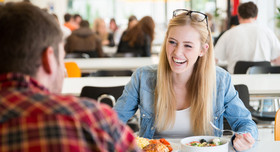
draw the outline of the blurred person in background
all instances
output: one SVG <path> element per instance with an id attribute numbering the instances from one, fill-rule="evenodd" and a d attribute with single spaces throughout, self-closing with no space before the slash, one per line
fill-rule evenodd
<path id="1" fill-rule="evenodd" d="M 110 20 L 109 27 L 110 31 L 114 33 L 115 32 L 119 29 L 119 28 L 114 18 L 111 18 Z"/>
<path id="2" fill-rule="evenodd" d="M 117 44 L 119 45 L 119 43 L 123 36 L 126 32 L 128 30 L 135 26 L 138 22 L 137 18 L 135 17 L 137 16 L 131 15 L 128 20 L 127 28 L 123 31 L 122 32 L 122 33 Z"/>
<path id="3" fill-rule="evenodd" d="M 230 28 L 232 28 L 238 25 L 239 25 L 238 17 L 236 14 L 235 16 L 231 16 L 229 22 Z M 214 46 L 215 46 L 219 39 L 227 30 L 226 31 L 222 31 L 217 38 L 215 38 L 214 42 Z"/>
<path id="4" fill-rule="evenodd" d="M 210 29 L 212 33 L 215 32 L 215 22 L 213 20 L 213 15 L 209 13 L 206 13 L 206 14 L 208 18 L 208 22 Z"/>
<path id="5" fill-rule="evenodd" d="M 214 54 L 211 31 L 208 25 L 206 14 L 200 12 L 181 9 L 173 11 L 173 18 L 170 20 L 160 55 L 158 65 L 152 65 L 139 68 L 134 72 L 130 81 L 125 87 L 123 93 L 118 99 L 114 108 L 117 112 L 119 117 L 123 122 L 127 122 L 135 113 L 138 109 L 140 112 L 140 127 L 139 136 L 147 138 L 183 138 L 191 136 L 210 135 L 221 136 L 222 132 L 216 131 L 209 122 L 213 122 L 219 129 L 223 129 L 223 118 L 226 117 L 233 131 L 243 132 L 243 134 L 236 134 L 232 136 L 232 145 L 238 151 L 242 151 L 251 148 L 254 144 L 258 134 L 257 126 L 252 119 L 250 111 L 245 107 L 232 83 L 230 74 L 224 70 L 215 66 Z"/>
<path id="6" fill-rule="evenodd" d="M 89 26 L 89 22 L 85 20 L 82 20 L 80 24 L 80 28 L 76 30 L 73 31 L 71 35 L 67 38 L 65 46 L 65 49 L 66 53 L 84 53 L 88 54 L 91 58 L 96 57 L 103 57 L 104 55 L 102 48 L 101 39 L 91 30 Z"/>
<path id="7" fill-rule="evenodd" d="M 134 56 L 139 56 L 144 57 L 151 56 L 151 51 L 152 41 L 154 40 L 154 36 L 155 24 L 153 20 L 150 16 L 145 16 L 133 27 L 132 28 L 125 31 L 122 36 L 120 42 L 118 46 L 117 53 L 133 53 L 136 55 Z"/>
<path id="8" fill-rule="evenodd" d="M 220 38 L 215 46 L 215 56 L 217 61 L 221 60 L 222 61 L 227 61 L 228 63 L 227 69 L 230 73 L 234 73 L 234 68 L 237 61 L 269 61 L 275 64 L 279 64 L 280 58 L 280 44 L 278 39 L 274 33 L 267 27 L 257 24 L 256 21 L 258 13 L 258 9 L 256 5 L 252 2 L 248 2 L 246 3 L 242 3 L 238 8 L 238 13 L 239 25 L 225 32 Z"/>
<path id="9" fill-rule="evenodd" d="M 94 20 L 93 27 L 93 31 L 100 37 L 102 41 L 102 45 L 114 47 L 112 46 L 115 46 L 114 37 L 113 39 L 113 34 L 109 32 L 108 32 L 105 22 L 102 18 L 98 18 Z"/>
<path id="10" fill-rule="evenodd" d="M 123 32 L 119 26 L 117 24 L 115 19 L 113 18 L 111 18 L 110 21 L 109 27 L 110 33 L 112 33 L 114 40 L 114 41 L 117 46 L 119 42 L 122 34 Z"/>
<path id="11" fill-rule="evenodd" d="M 73 19 L 74 17 L 74 22 L 77 28 L 81 27 L 80 26 L 81 21 L 83 20 L 81 16 L 78 14 L 74 14 Z"/>
<path id="12" fill-rule="evenodd" d="M 72 31 L 76 30 L 76 29 L 79 27 L 75 24 L 74 19 L 72 15 L 68 13 L 67 12 L 64 16 L 64 22 L 65 20 L 64 26 L 68 28 Z"/>
<path id="13" fill-rule="evenodd" d="M 135 15 L 131 15 L 128 20 L 128 24 L 127 29 L 128 30 L 135 26 L 138 22 L 138 21 Z"/>
<path id="14" fill-rule="evenodd" d="M 120 152 L 129 151 L 133 152 L 138 150 L 132 131 L 126 126 L 118 120 L 116 113 L 109 107 L 87 98 L 79 98 L 69 95 L 65 96 L 60 94 L 62 89 L 65 69 L 63 60 L 65 53 L 63 47 L 62 33 L 58 24 L 55 20 L 53 16 L 30 3 L 22 2 L 18 3 L 10 3 L 0 7 L 0 44 L 1 48 L 0 63 L 0 145 L 0 151 L 11 152 L 20 151 L 53 152 L 91 152 L 95 152 L 116 151 Z"/>

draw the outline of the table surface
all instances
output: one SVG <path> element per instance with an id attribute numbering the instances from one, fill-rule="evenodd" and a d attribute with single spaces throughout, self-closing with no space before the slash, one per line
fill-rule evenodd
<path id="1" fill-rule="evenodd" d="M 235 75 L 231 75 L 233 84 L 246 84 L 248 87 L 250 95 L 257 95 L 276 96 L 280 96 L 280 74 L 256 74 L 252 75 L 246 74 L 233 74 Z"/>
<path id="2" fill-rule="evenodd" d="M 233 84 L 245 84 L 248 86 L 250 95 L 267 95 L 280 96 L 280 74 L 263 74 L 259 75 L 232 75 L 232 80 Z M 80 78 L 65 78 L 62 93 L 64 94 L 68 94 L 79 95 L 82 88 L 82 87 L 87 86 L 105 86 L 103 87 L 114 86 L 125 85 L 129 82 L 131 78 L 129 77 L 84 77 Z"/>
<path id="3" fill-rule="evenodd" d="M 76 62 L 79 68 L 81 69 L 82 73 L 93 72 L 94 72 L 98 70 L 134 70 L 138 68 L 143 66 L 157 64 L 159 60 L 160 59 L 156 56 L 151 56 L 153 57 L 131 57 L 127 58 L 123 57 L 109 58 L 100 58 L 80 59 L 65 59 L 64 62 Z"/>
<path id="4" fill-rule="evenodd" d="M 64 81 L 63 85 L 62 94 L 71 94 L 77 96 L 79 96 L 81 91 L 84 86 L 96 86 L 101 87 L 118 86 L 127 84 L 130 80 L 130 77 L 83 77 L 81 78 L 65 78 Z"/>
<path id="5" fill-rule="evenodd" d="M 279 152 L 280 146 L 280 141 L 275 141 L 265 140 L 263 141 L 257 141 L 256 145 L 252 148 L 251 149 L 246 151 L 247 152 Z M 180 149 L 181 145 L 180 144 L 180 140 L 182 139 L 167 139 L 175 149 L 175 151 L 173 152 L 181 152 Z M 227 152 L 236 152 L 233 149 L 231 143 L 229 146 L 229 151 Z"/>

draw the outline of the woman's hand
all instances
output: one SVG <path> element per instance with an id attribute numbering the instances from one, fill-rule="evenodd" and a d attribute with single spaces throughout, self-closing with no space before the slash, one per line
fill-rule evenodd
<path id="1" fill-rule="evenodd" d="M 255 140 L 251 135 L 250 133 L 246 133 L 244 134 L 235 134 L 236 137 L 235 138 L 233 141 L 233 145 L 234 147 L 237 151 L 242 151 L 250 149 L 254 145 L 255 141 Z"/>

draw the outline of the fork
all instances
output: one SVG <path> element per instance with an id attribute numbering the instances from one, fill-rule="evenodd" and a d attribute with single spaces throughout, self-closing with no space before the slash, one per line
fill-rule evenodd
<path id="1" fill-rule="evenodd" d="M 243 134 L 247 132 L 234 132 L 236 131 L 225 129 L 227 130 L 220 129 L 216 126 L 210 121 L 211 126 L 215 129 L 223 133 L 224 132 L 231 132 L 233 136 L 235 133 L 239 134 Z"/>

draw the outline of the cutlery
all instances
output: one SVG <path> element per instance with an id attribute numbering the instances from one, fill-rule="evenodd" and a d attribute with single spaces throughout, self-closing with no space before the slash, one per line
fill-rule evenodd
<path id="1" fill-rule="evenodd" d="M 235 133 L 239 134 L 243 134 L 247 132 L 236 132 L 232 130 L 224 129 L 226 130 L 220 129 L 216 126 L 210 121 L 211 126 L 215 129 L 223 133 L 226 132 L 231 132 L 233 136 Z"/>

